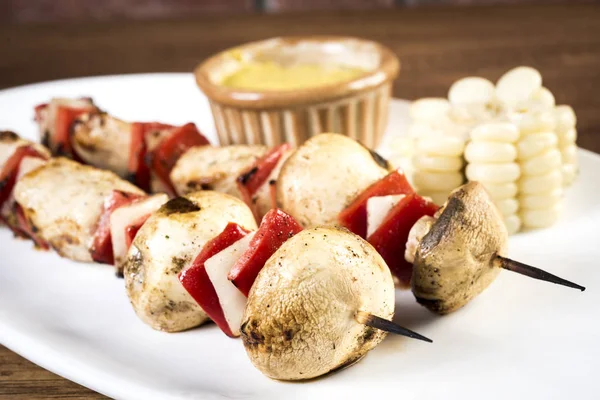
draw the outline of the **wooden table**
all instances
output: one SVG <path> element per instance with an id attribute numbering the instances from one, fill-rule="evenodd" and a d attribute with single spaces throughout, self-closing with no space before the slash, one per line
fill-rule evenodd
<path id="1" fill-rule="evenodd" d="M 215 52 L 240 43 L 281 35 L 325 34 L 360 36 L 382 42 L 394 50 L 402 59 L 401 74 L 394 87 L 394 96 L 412 99 L 427 96 L 444 96 L 453 80 L 469 75 L 480 75 L 495 81 L 506 69 L 526 63 L 542 71 L 545 85 L 553 91 L 559 103 L 572 104 L 578 116 L 579 145 L 600 153 L 600 6 L 591 4 L 581 5 L 570 4 L 559 6 L 516 6 L 465 8 L 425 8 L 405 11 L 343 12 L 312 14 L 213 16 L 197 20 L 176 21 L 0 26 L 0 88 L 47 80 L 93 75 L 171 71 L 191 71 L 198 62 Z M 41 369 L 0 345 L 0 398 L 98 398 L 102 396 Z"/>

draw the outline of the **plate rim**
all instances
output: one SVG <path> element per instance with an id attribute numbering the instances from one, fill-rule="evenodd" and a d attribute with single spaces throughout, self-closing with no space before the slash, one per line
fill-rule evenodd
<path id="1" fill-rule="evenodd" d="M 52 349 L 50 345 L 32 338 L 28 331 L 21 331 L 0 318 L 0 343 L 8 349 L 29 361 L 63 378 L 76 383 L 106 396 L 118 398 L 163 399 L 168 398 L 183 399 L 188 397 L 171 394 L 159 393 L 140 384 L 124 379 L 115 380 L 113 375 L 106 376 L 106 373 L 97 367 L 92 367 L 79 361 L 65 360 L 60 351 Z M 176 79 L 190 78 L 194 75 L 190 72 L 158 72 L 156 73 L 143 73 L 111 74 L 59 79 L 32 83 L 0 89 L 0 96 L 10 95 L 21 90 L 34 90 L 41 87 L 65 84 L 70 84 L 85 81 L 111 80 L 115 79 L 172 78 Z M 578 153 L 600 162 L 600 155 L 592 151 L 578 147 Z M 391 98 L 390 107 L 396 104 L 406 104 L 412 101 L 399 98 Z M 219 393 L 205 390 L 194 394 L 206 397 L 219 395 Z M 90 371 L 79 374 L 73 371 L 83 369 Z M 205 95 L 198 89 L 201 95 Z M 104 384 L 108 381 L 109 385 Z"/>
<path id="2" fill-rule="evenodd" d="M 44 86 L 54 84 L 61 84 L 65 83 L 67 84 L 76 83 L 79 81 L 89 81 L 106 79 L 137 78 L 158 76 L 165 77 L 190 77 L 194 74 L 190 72 L 148 72 L 146 73 L 132 73 L 116 74 L 94 75 L 70 78 L 60 78 L 43 81 L 33 82 L 21 85 L 7 87 L 0 89 L 0 95 L 4 95 L 7 92 L 16 91 L 26 89 L 34 89 L 39 86 Z"/>

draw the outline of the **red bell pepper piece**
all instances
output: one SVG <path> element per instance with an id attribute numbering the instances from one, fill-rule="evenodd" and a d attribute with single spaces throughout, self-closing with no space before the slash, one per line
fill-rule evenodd
<path id="1" fill-rule="evenodd" d="M 36 247 L 43 250 L 48 250 L 49 248 L 48 243 L 37 235 L 37 231 L 35 228 L 26 217 L 21 206 L 18 203 L 15 208 L 15 211 L 17 219 L 17 226 L 11 228 L 17 235 L 26 237 L 31 238 L 34 242 Z"/>
<path id="2" fill-rule="evenodd" d="M 132 203 L 146 196 L 114 190 L 104 201 L 103 210 L 98 222 L 93 238 L 93 243 L 90 250 L 91 255 L 93 260 L 100 263 L 111 264 L 115 263 L 114 262 L 111 233 L 110 232 L 110 216 L 115 209 Z"/>
<path id="3" fill-rule="evenodd" d="M 149 154 L 150 164 L 153 171 L 165 186 L 173 197 L 176 193 L 169 176 L 171 171 L 179 158 L 191 147 L 200 146 L 209 144 L 209 142 L 198 130 L 195 124 L 189 123 L 175 129 L 171 134 L 160 142 L 156 149 Z"/>
<path id="4" fill-rule="evenodd" d="M 412 273 L 412 264 L 405 260 L 406 243 L 411 229 L 416 222 L 424 215 L 433 216 L 438 209 L 438 206 L 418 195 L 414 193 L 409 194 L 399 201 L 392 209 L 379 227 L 373 234 L 369 236 L 368 240 L 384 259 L 391 271 L 393 275 L 399 279 L 402 285 L 409 285 Z"/>
<path id="5" fill-rule="evenodd" d="M 263 184 L 265 184 L 269 176 L 278 163 L 282 156 L 292 147 L 286 143 L 275 147 L 259 159 L 246 171 L 237 178 L 237 185 L 239 190 L 244 201 L 256 214 L 255 205 L 253 201 L 253 197 Z"/>
<path id="6" fill-rule="evenodd" d="M 229 272 L 228 279 L 247 297 L 254 282 L 257 276 L 270 256 L 278 250 L 284 242 L 302 230 L 302 226 L 292 217 L 279 209 L 272 209 L 265 215 L 257 232 L 250 242 L 249 247 L 240 257 L 236 263 Z"/>
<path id="7" fill-rule="evenodd" d="M 145 133 L 145 123 L 131 123 L 131 140 L 129 152 L 128 166 L 129 180 L 139 186 L 143 190 L 148 192 L 150 188 L 150 172 L 148 166 L 145 164 L 144 159 L 146 152 Z"/>
<path id="8" fill-rule="evenodd" d="M 24 157 L 33 157 L 42 159 L 46 159 L 48 158 L 41 154 L 32 146 L 19 146 L 5 163 L 0 173 L 0 210 L 11 195 L 13 188 L 16 183 L 16 178 L 18 174 L 21 162 Z"/>
<path id="9" fill-rule="evenodd" d="M 345 209 L 339 214 L 338 219 L 341 225 L 363 238 L 366 238 L 367 232 L 367 203 L 370 197 L 415 193 L 413 189 L 407 180 L 404 174 L 396 170 L 390 173 L 386 176 L 370 186 L 364 191 Z"/>
<path id="10" fill-rule="evenodd" d="M 54 132 L 54 136 L 51 141 L 55 149 L 55 153 L 58 155 L 72 156 L 76 159 L 79 159 L 73 151 L 70 134 L 71 127 L 76 118 L 85 113 L 93 111 L 95 108 L 75 108 L 64 106 L 58 106 L 56 112 Z"/>
<path id="11" fill-rule="evenodd" d="M 170 129 L 176 128 L 172 125 L 164 124 L 156 122 L 147 123 L 139 122 L 135 122 L 131 124 L 131 142 L 129 151 L 128 172 L 130 176 L 130 180 L 146 192 L 150 192 L 150 170 L 145 161 L 147 150 L 146 137 L 149 133 L 157 130 Z"/>
<path id="12" fill-rule="evenodd" d="M 205 262 L 212 257 L 222 251 L 247 235 L 248 231 L 236 224 L 230 222 L 220 234 L 206 243 L 189 268 L 182 271 L 179 275 L 179 279 L 185 289 L 224 333 L 233 338 L 234 336 L 228 324 L 224 314 L 217 294 L 205 268 Z"/>
<path id="13" fill-rule="evenodd" d="M 125 240 L 126 248 L 129 249 L 137 233 L 150 216 L 152 214 L 148 214 L 139 218 L 125 228 Z"/>
<path id="14" fill-rule="evenodd" d="M 43 103 L 34 107 L 34 119 L 36 123 L 40 123 L 42 120 L 42 113 L 48 106 L 48 104 L 47 103 Z"/>

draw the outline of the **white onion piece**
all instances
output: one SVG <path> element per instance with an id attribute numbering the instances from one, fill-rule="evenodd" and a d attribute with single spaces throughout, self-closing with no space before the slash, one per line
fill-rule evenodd
<path id="1" fill-rule="evenodd" d="M 126 227 L 135 222 L 144 216 L 153 213 L 169 200 L 168 196 L 163 193 L 159 193 L 118 208 L 111 213 L 109 220 L 113 252 L 114 264 L 117 269 L 121 270 L 125 261 L 128 250 L 125 239 Z"/>
<path id="2" fill-rule="evenodd" d="M 436 218 L 426 215 L 422 217 L 411 227 L 407 241 L 404 256 L 406 261 L 410 263 L 414 263 L 415 256 L 418 248 L 423 238 L 430 230 Z"/>
<path id="3" fill-rule="evenodd" d="M 405 195 L 402 194 L 398 195 L 376 196 L 367 199 L 367 236 L 368 237 L 377 230 L 386 217 L 392 209 Z"/>
<path id="4" fill-rule="evenodd" d="M 238 290 L 228 278 L 229 271 L 237 261 L 244 251 L 248 249 L 250 242 L 256 232 L 252 232 L 207 260 L 204 265 L 208 276 L 213 286 L 218 298 L 225 318 L 233 335 L 240 336 L 240 328 L 247 301 L 246 297 Z"/>

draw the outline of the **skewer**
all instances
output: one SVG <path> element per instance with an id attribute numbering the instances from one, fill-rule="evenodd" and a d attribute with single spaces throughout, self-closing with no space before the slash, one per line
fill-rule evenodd
<path id="1" fill-rule="evenodd" d="M 374 315 L 363 311 L 358 311 L 355 315 L 355 319 L 358 323 L 366 325 L 383 331 L 408 337 L 431 343 L 434 341 L 420 334 L 403 327 L 393 322 Z"/>
<path id="2" fill-rule="evenodd" d="M 496 256 L 501 268 L 536 279 L 549 282 L 584 291 L 586 288 L 573 282 L 564 279 L 545 271 L 535 267 L 507 258 L 500 256 Z"/>

